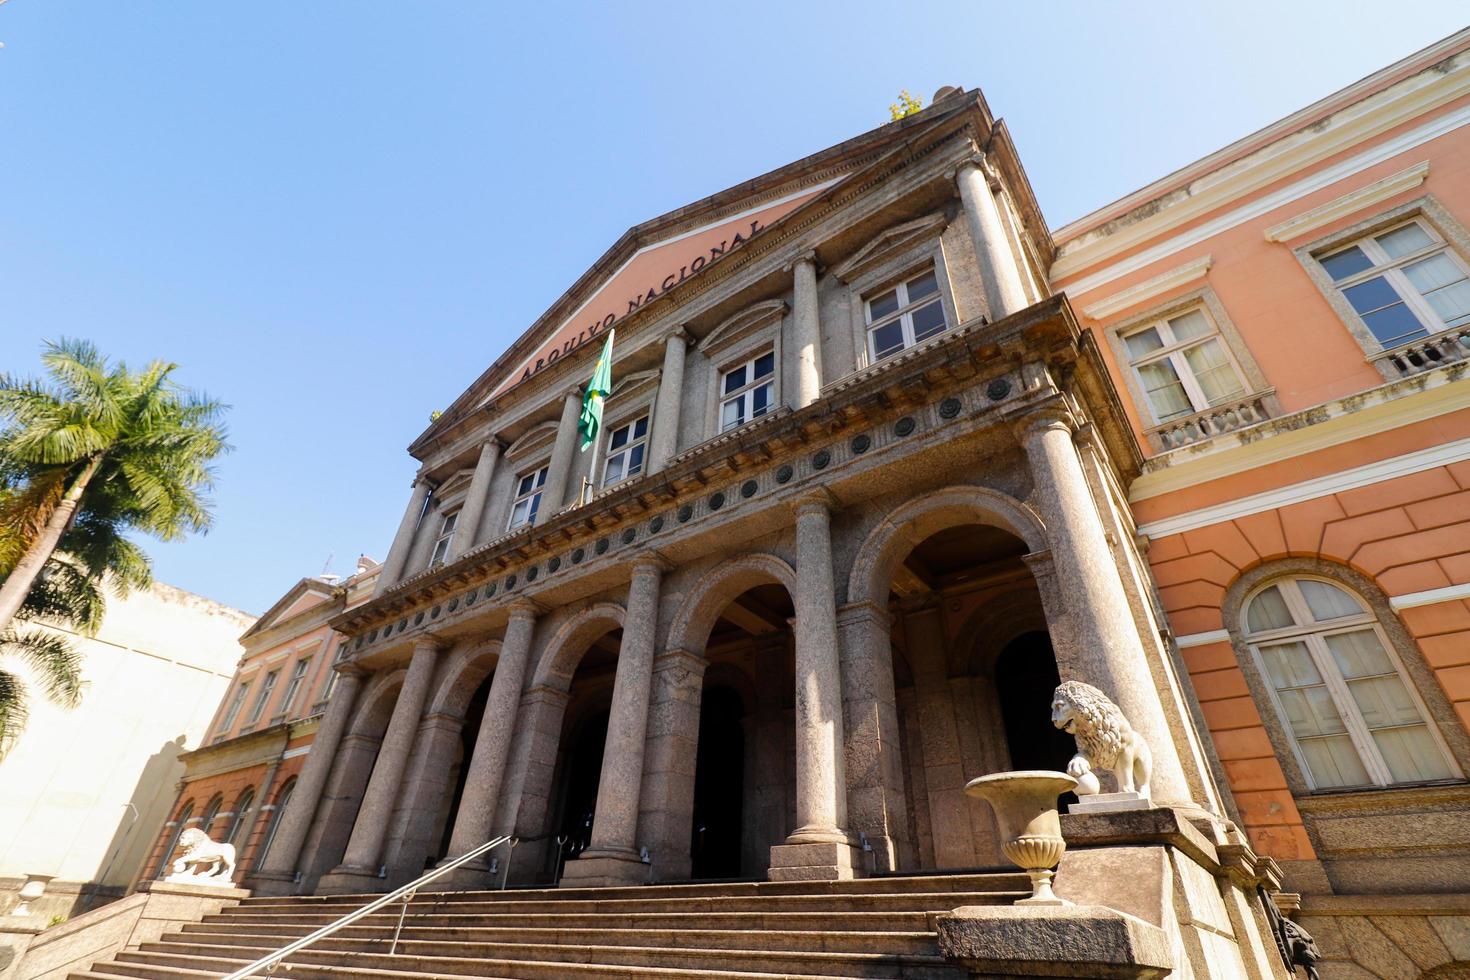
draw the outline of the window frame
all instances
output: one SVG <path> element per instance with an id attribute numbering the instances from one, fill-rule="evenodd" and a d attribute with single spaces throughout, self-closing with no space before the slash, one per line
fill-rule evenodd
<path id="1" fill-rule="evenodd" d="M 281 704 L 276 714 L 282 716 L 288 716 L 293 709 L 294 701 L 300 694 L 313 658 L 310 654 L 299 658 L 293 663 L 290 676 L 288 677 Z"/>
<path id="2" fill-rule="evenodd" d="M 767 342 L 722 363 L 716 370 L 716 382 L 714 386 L 714 436 L 722 435 L 740 428 L 777 411 L 780 406 L 780 385 L 782 366 L 777 346 Z M 723 424 L 724 406 L 739 399 L 744 409 L 746 399 L 751 398 L 757 389 L 770 384 L 771 392 L 765 409 L 759 415 L 749 414 L 740 421 L 727 427 Z M 728 394 L 725 390 L 725 380 L 728 375 L 741 368 L 746 368 L 753 378 L 735 391 Z M 769 354 L 772 359 L 772 369 L 770 374 L 757 379 L 753 377 L 755 363 Z"/>
<path id="3" fill-rule="evenodd" d="M 1253 393 L 1252 381 L 1226 334 L 1206 303 L 1202 299 L 1186 306 L 1173 308 L 1156 316 L 1133 321 L 1115 331 L 1126 361 L 1131 381 L 1135 383 L 1142 397 L 1141 407 L 1147 410 L 1154 426 L 1171 425 L 1204 412 L 1250 398 Z M 1191 348 L 1202 346 L 1212 340 L 1217 340 L 1242 387 L 1239 396 L 1216 404 L 1210 402 L 1183 353 Z M 1139 368 L 1162 360 L 1169 361 L 1191 404 L 1191 411 L 1163 419 L 1149 397 L 1149 391 Z M 1198 311 L 1211 327 L 1211 332 L 1201 337 L 1181 341 L 1174 337 L 1172 321 Z M 1158 349 L 1135 358 L 1127 344 L 1128 338 L 1151 329 L 1157 332 L 1160 340 L 1164 342 L 1166 332 L 1170 339 Z"/>
<path id="4" fill-rule="evenodd" d="M 918 345 L 933 340 L 954 329 L 958 325 L 951 322 L 950 309 L 944 300 L 945 279 L 941 274 L 936 261 L 932 259 L 911 266 L 902 274 L 888 278 L 878 285 L 865 288 L 858 295 L 864 327 L 864 346 L 868 365 L 900 355 Z M 916 309 L 925 308 L 933 304 L 938 304 L 944 324 L 940 330 L 922 340 L 915 339 L 912 315 Z M 875 331 L 894 322 L 899 322 L 903 346 L 879 358 L 875 348 Z M 908 284 L 926 274 L 933 275 L 935 283 L 935 291 L 917 300 L 908 300 Z M 872 315 L 872 299 L 892 291 L 900 301 L 895 310 L 875 320 Z"/>
<path id="5" fill-rule="evenodd" d="M 604 437 L 601 470 L 597 477 L 598 489 L 605 489 L 646 473 L 651 449 L 653 414 L 650 407 L 644 406 L 627 421 L 607 427 Z M 608 482 L 607 472 L 614 457 L 630 455 L 639 446 L 643 447 L 643 455 L 636 472 L 630 473 L 625 469 L 622 475 L 612 482 Z M 612 447 L 612 441 L 616 434 L 623 429 L 630 429 L 629 441 L 615 451 Z M 644 423 L 644 434 L 640 437 L 635 437 L 632 432 L 640 421 Z"/>
<path id="6" fill-rule="evenodd" d="M 517 507 L 523 502 L 542 497 L 549 472 L 549 460 L 532 466 L 528 469 L 514 472 L 512 483 L 512 496 L 507 518 L 506 528 L 507 532 L 534 525 L 545 499 L 538 499 L 528 506 L 526 519 L 520 522 L 516 521 Z M 523 492 L 519 489 L 522 483 L 529 476 L 534 479 L 530 490 Z"/>
<path id="7" fill-rule="evenodd" d="M 460 515 L 460 507 L 452 510 L 447 510 L 440 515 L 440 526 L 430 550 L 430 556 L 427 568 L 433 568 L 447 563 L 450 558 L 449 552 Z"/>
<path id="8" fill-rule="evenodd" d="M 1331 793 L 1392 789 L 1463 781 L 1465 775 L 1457 757 L 1446 741 L 1438 723 L 1369 599 L 1350 585 L 1326 576 L 1288 572 L 1270 577 L 1251 588 L 1240 602 L 1236 617 L 1241 636 L 1309 793 Z M 1324 640 L 1328 636 L 1362 631 L 1370 627 L 1440 754 L 1451 771 L 1450 777 L 1395 781 L 1349 688 Z M 1261 646 L 1296 641 L 1302 642 L 1326 688 L 1370 782 L 1362 784 L 1321 786 L 1309 765 L 1261 652 Z M 1360 607 L 1360 613 L 1323 622 L 1315 621 L 1296 582 L 1317 581 L 1348 594 Z M 1289 626 L 1252 633 L 1247 619 L 1253 601 L 1275 586 L 1296 622 Z"/>
<path id="9" fill-rule="evenodd" d="M 263 676 L 260 690 L 248 716 L 244 723 L 247 726 L 253 726 L 259 723 L 264 714 L 269 700 L 274 691 L 280 672 L 280 668 L 275 668 L 266 672 Z"/>
<path id="10" fill-rule="evenodd" d="M 217 734 L 222 735 L 228 734 L 233 729 L 248 698 L 248 694 L 253 686 L 254 676 L 249 679 L 243 679 L 238 682 L 234 698 L 226 709 L 226 713 L 220 724 Z"/>
<path id="11" fill-rule="evenodd" d="M 255 787 L 247 787 L 236 799 L 230 823 L 222 838 L 222 842 L 236 845 L 237 851 L 241 849 L 243 842 L 237 843 L 236 840 L 244 826 L 255 804 Z"/>

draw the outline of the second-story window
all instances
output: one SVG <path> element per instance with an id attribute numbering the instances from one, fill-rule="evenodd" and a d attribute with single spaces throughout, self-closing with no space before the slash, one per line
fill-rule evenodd
<path id="1" fill-rule="evenodd" d="M 431 554 L 430 567 L 442 564 L 446 561 L 450 544 L 458 521 L 459 512 L 456 511 L 443 516 L 438 534 Z"/>
<path id="2" fill-rule="evenodd" d="M 321 695 L 320 701 L 325 702 L 330 698 L 340 673 L 334 668 L 346 659 L 350 650 L 348 638 L 344 637 L 339 644 L 327 672 L 328 676 Z"/>
<path id="3" fill-rule="evenodd" d="M 279 670 L 274 670 L 267 673 L 264 678 L 259 692 L 245 724 L 254 725 L 259 721 L 269 700 L 279 676 Z"/>
<path id="4" fill-rule="evenodd" d="M 1122 336 L 1133 368 L 1145 393 L 1156 421 L 1162 423 L 1244 397 L 1248 392 L 1240 369 L 1204 308 L 1196 308 L 1154 322 Z"/>
<path id="5" fill-rule="evenodd" d="M 877 361 L 930 338 L 944 331 L 947 325 L 934 269 L 930 269 L 866 299 L 865 305 L 870 358 Z"/>
<path id="6" fill-rule="evenodd" d="M 508 525 L 509 530 L 534 522 L 540 507 L 543 490 L 549 467 L 543 466 L 538 469 L 521 475 L 517 478 L 516 493 L 511 509 Z"/>
<path id="7" fill-rule="evenodd" d="M 605 464 L 602 485 L 608 486 L 643 472 L 648 432 L 648 416 L 645 415 L 630 423 L 612 430 L 607 443 L 607 459 Z"/>
<path id="8" fill-rule="evenodd" d="M 720 400 L 720 431 L 727 431 L 766 413 L 774 407 L 775 356 L 773 351 L 768 351 L 724 372 L 721 379 Z"/>
<path id="9" fill-rule="evenodd" d="M 1381 346 L 1387 350 L 1447 328 L 1470 326 L 1470 281 L 1465 264 L 1426 223 L 1416 220 L 1374 234 L 1315 258 Z"/>
<path id="10" fill-rule="evenodd" d="M 233 727 L 245 702 L 250 686 L 250 681 L 242 681 L 237 685 L 228 709 L 219 727 L 217 734 L 223 734 L 229 732 Z"/>
<path id="11" fill-rule="evenodd" d="M 299 694 L 303 682 L 310 664 L 310 658 L 303 657 L 294 664 L 287 688 L 284 693 L 279 715 L 289 716 L 293 709 L 295 700 Z"/>

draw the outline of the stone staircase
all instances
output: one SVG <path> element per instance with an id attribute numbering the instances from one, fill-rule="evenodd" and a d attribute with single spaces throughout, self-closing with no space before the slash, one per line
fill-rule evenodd
<path id="1" fill-rule="evenodd" d="M 872 878 L 843 882 L 723 883 L 613 888 L 573 888 L 420 894 L 410 903 L 395 955 L 388 952 L 401 905 L 392 905 L 295 955 L 276 971 L 277 980 L 420 980 L 463 977 L 479 980 L 590 980 L 722 978 L 729 980 L 829 977 L 959 980 L 969 974 L 940 958 L 931 916 L 963 905 L 1004 904 L 1030 892 L 1024 874 L 984 873 Z M 375 896 L 254 898 L 75 974 L 72 980 L 215 980 L 361 906 Z"/>

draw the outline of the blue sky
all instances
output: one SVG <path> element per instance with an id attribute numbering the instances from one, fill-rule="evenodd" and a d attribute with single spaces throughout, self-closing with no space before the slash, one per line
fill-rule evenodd
<path id="1" fill-rule="evenodd" d="M 978 85 L 1010 126 L 1044 211 L 1056 227 L 1465 26 L 1464 0 L 1402 4 L 1306 3 L 962 3 L 496 4 L 463 0 L 258 0 L 252 3 L 0 1 L 0 370 L 35 373 L 41 338 L 85 336 L 116 357 L 177 361 L 179 379 L 229 403 L 234 453 L 220 465 L 214 531 L 179 545 L 149 544 L 159 579 L 256 613 L 303 575 L 349 570 L 360 551 L 382 558 L 402 512 L 414 466 L 403 447 L 629 226 L 881 124 L 901 87 L 927 98 L 942 84 Z"/>

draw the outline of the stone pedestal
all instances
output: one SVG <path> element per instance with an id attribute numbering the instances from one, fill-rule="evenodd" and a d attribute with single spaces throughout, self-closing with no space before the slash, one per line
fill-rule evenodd
<path id="1" fill-rule="evenodd" d="M 561 887 L 609 887 L 644 884 L 649 880 L 650 867 L 637 854 L 592 854 L 589 850 L 575 860 L 566 863 L 560 883 Z"/>
<path id="2" fill-rule="evenodd" d="M 1135 792 L 1113 792 L 1079 796 L 1079 801 L 1068 806 L 1068 814 L 1106 813 L 1149 809 L 1152 805 L 1148 798 Z"/>
<path id="3" fill-rule="evenodd" d="M 770 881 L 812 881 L 845 880 L 864 875 L 861 850 L 846 839 L 836 841 L 778 845 L 771 847 L 768 877 Z"/>
<path id="4" fill-rule="evenodd" d="M 1034 906 L 969 906 L 939 917 L 936 922 L 941 952 L 978 975 L 1008 977 L 1116 978 L 1120 980 L 1147 980 L 1169 976 L 1175 962 L 1166 931 L 1134 917 L 1103 906 L 1038 907 Z"/>

